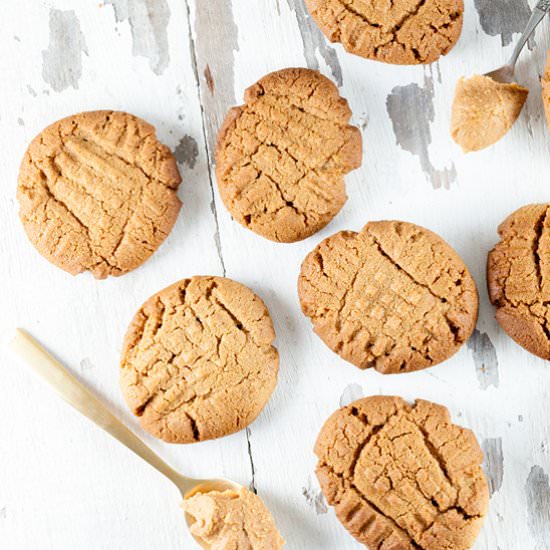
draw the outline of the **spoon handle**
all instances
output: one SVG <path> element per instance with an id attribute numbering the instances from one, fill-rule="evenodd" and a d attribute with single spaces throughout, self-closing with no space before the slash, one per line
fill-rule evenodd
<path id="1" fill-rule="evenodd" d="M 173 469 L 146 445 L 128 428 L 117 418 L 83 385 L 57 360 L 46 351 L 32 336 L 22 329 L 16 329 L 16 333 L 10 344 L 11 349 L 44 380 L 69 404 L 112 436 L 172 481 L 180 489 L 187 479 L 182 476 Z M 195 485 L 194 480 L 189 480 L 189 485 Z"/>
<path id="2" fill-rule="evenodd" d="M 539 0 L 536 5 L 519 40 L 514 49 L 508 65 L 513 66 L 515 65 L 521 51 L 537 26 L 548 12 L 550 8 L 550 0 Z"/>

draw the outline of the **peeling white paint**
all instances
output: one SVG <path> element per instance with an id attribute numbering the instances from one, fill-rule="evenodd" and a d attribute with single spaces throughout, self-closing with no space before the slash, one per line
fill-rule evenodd
<path id="1" fill-rule="evenodd" d="M 492 438 L 484 439 L 482 443 L 482 448 L 484 455 L 484 467 L 487 477 L 490 494 L 491 496 L 501 488 L 503 482 L 504 472 L 504 459 L 502 445 L 502 438 Z"/>
<path id="2" fill-rule="evenodd" d="M 49 26 L 50 34 L 48 48 L 42 52 L 42 78 L 54 91 L 59 92 L 71 87 L 77 89 L 79 80 L 82 75 L 82 53 L 88 53 L 85 40 L 80 28 L 80 24 L 74 11 L 66 11 L 51 9 L 49 17 Z"/>
<path id="3" fill-rule="evenodd" d="M 549 477 L 541 466 L 535 464 L 531 469 L 527 479 L 525 489 L 527 501 L 528 524 L 532 534 L 537 543 L 537 550 L 548 550 L 550 547 L 550 490 Z"/>
<path id="4" fill-rule="evenodd" d="M 167 0 L 106 0 L 105 4 L 113 6 L 115 17 L 117 22 L 129 21 L 132 37 L 132 55 L 148 58 L 151 70 L 157 75 L 161 75 L 169 65 L 170 59 L 167 29 L 171 14 Z"/>
<path id="5" fill-rule="evenodd" d="M 486 390 L 491 386 L 499 388 L 499 379 L 498 360 L 495 348 L 488 335 L 475 329 L 467 344 L 468 349 L 472 351 L 475 366 L 476 374 L 480 388 Z"/>
<path id="6" fill-rule="evenodd" d="M 347 385 L 341 396 L 339 401 L 340 407 L 344 407 L 357 400 L 364 396 L 362 388 L 359 384 L 354 383 Z"/>
<path id="7" fill-rule="evenodd" d="M 524 29 L 531 14 L 531 10 L 527 0 L 475 0 L 474 4 L 478 12 L 480 24 L 485 33 L 491 36 L 501 36 L 502 45 L 505 46 L 511 43 L 514 33 L 521 33 Z M 529 45 L 530 48 L 534 47 L 534 43 L 531 38 Z"/>
<path id="8" fill-rule="evenodd" d="M 342 70 L 335 49 L 330 46 L 322 33 L 308 12 L 303 1 L 304 0 L 287 0 L 290 9 L 294 11 L 303 41 L 303 51 L 307 64 L 310 69 L 319 70 L 320 66 L 317 57 L 317 53 L 321 56 L 331 71 L 332 75 L 338 86 L 342 86 L 343 82 Z"/>
<path id="9" fill-rule="evenodd" d="M 199 153 L 197 141 L 191 136 L 185 134 L 179 141 L 174 151 L 174 156 L 179 164 L 183 164 L 192 169 L 195 167 L 197 159 Z"/>
<path id="10" fill-rule="evenodd" d="M 424 86 L 419 86 L 416 82 L 403 86 L 395 86 L 386 99 L 386 108 L 391 121 L 397 144 L 403 149 L 419 157 L 421 167 L 434 189 L 444 188 L 448 190 L 457 177 L 454 163 L 450 163 L 449 167 L 437 170 L 430 159 L 429 148 L 432 139 L 430 126 L 435 117 L 433 102 L 434 92 L 433 80 L 432 76 L 425 76 Z"/>
<path id="11" fill-rule="evenodd" d="M 328 510 L 328 507 L 324 497 L 317 483 L 313 483 L 310 476 L 306 485 L 302 487 L 302 494 L 305 498 L 308 505 L 314 510 L 317 515 L 326 514 Z"/>

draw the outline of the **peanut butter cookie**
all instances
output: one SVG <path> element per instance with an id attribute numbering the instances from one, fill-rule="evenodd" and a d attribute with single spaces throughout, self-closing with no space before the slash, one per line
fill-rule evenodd
<path id="1" fill-rule="evenodd" d="M 218 277 L 196 276 L 176 283 L 149 298 L 135 316 L 125 338 L 121 363 L 121 387 L 128 405 L 134 414 L 139 417 L 142 427 L 156 437 L 172 443 L 188 443 L 220 437 L 245 428 L 256 418 L 268 400 L 276 384 L 278 372 L 278 352 L 272 345 L 275 335 L 268 311 L 262 300 L 246 287 L 234 281 Z"/>
<path id="2" fill-rule="evenodd" d="M 166 238 L 175 222 L 181 206 L 177 191 L 181 180 L 176 163 L 169 149 L 157 140 L 153 126 L 130 114 L 113 111 L 83 112 L 63 119 L 43 130 L 30 144 L 21 163 L 17 196 L 20 204 L 20 217 L 30 240 L 39 252 L 52 263 L 72 274 L 89 271 L 97 278 L 123 275 L 145 262 Z"/>
<path id="3" fill-rule="evenodd" d="M 487 274 L 489 297 L 496 310 L 496 319 L 508 335 L 517 343 L 530 352 L 550 361 L 550 204 L 533 204 L 518 209 L 502 222 L 497 231 L 501 239 L 488 255 Z"/>
<path id="4" fill-rule="evenodd" d="M 464 8 L 463 0 L 403 0 L 392 2 L 381 0 L 374 0 L 367 2 L 360 0 L 305 0 L 311 14 L 327 37 L 332 42 L 340 42 L 348 52 L 367 58 L 394 64 L 419 64 L 432 63 L 452 49 L 461 34 Z"/>
<path id="5" fill-rule="evenodd" d="M 396 221 L 369 222 L 360 232 L 342 231 L 324 240 L 307 256 L 302 265 L 298 284 L 299 296 L 303 312 L 311 319 L 315 331 L 328 346 L 346 360 L 363 369 L 372 367 L 383 373 L 396 373 L 418 370 L 437 364 L 454 354 L 472 333 L 477 319 L 478 297 L 475 283 L 463 262 L 450 246 L 434 233 L 411 223 Z"/>
<path id="6" fill-rule="evenodd" d="M 451 423 L 449 412 L 445 407 L 419 399 L 412 406 L 399 397 L 376 396 L 361 399 L 335 412 L 323 426 L 315 446 L 318 462 L 316 471 L 323 492 L 329 504 L 335 507 L 336 515 L 345 528 L 361 543 L 370 549 L 429 550 L 465 550 L 470 549 L 482 526 L 488 507 L 488 486 L 481 467 L 482 453 L 475 436 L 471 431 Z"/>
<path id="7" fill-rule="evenodd" d="M 307 69 L 297 68 L 270 73 L 245 91 L 245 104 L 230 110 L 218 136 L 216 155 L 216 175 L 222 200 L 236 221 L 267 239 L 282 242 L 292 242 L 308 237 L 329 223 L 346 201 L 344 175 L 361 164 L 362 142 L 359 130 L 348 124 L 351 114 L 347 101 L 340 97 L 336 86 L 318 72 Z"/>

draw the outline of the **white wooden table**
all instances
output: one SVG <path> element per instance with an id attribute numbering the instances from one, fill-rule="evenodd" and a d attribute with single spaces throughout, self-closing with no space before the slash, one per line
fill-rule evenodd
<path id="1" fill-rule="evenodd" d="M 492 490 L 490 513 L 475 548 L 485 550 L 544 550 L 550 548 L 550 365 L 520 349 L 499 328 L 487 298 L 484 273 L 486 254 L 496 241 L 496 225 L 515 208 L 531 202 L 550 201 L 550 141 L 540 99 L 539 80 L 550 38 L 546 20 L 537 32 L 533 51 L 522 54 L 517 79 L 532 90 L 520 120 L 505 139 L 485 152 L 464 156 L 449 138 L 449 110 L 456 78 L 502 64 L 530 12 L 526 0 L 467 0 L 463 35 L 452 53 L 430 67 L 398 67 L 362 60 L 328 44 L 308 17 L 301 0 L 112 0 L 103 5 L 97 0 L 3 0 L 0 21 L 0 332 L 6 337 L 17 324 L 27 328 L 62 359 L 160 454 L 182 471 L 194 476 L 225 476 L 255 487 L 272 511 L 290 549 L 359 549 L 326 507 L 314 475 L 313 443 L 324 420 L 340 405 L 360 396 L 380 393 L 425 398 L 447 405 L 456 421 L 474 429 L 487 454 L 487 468 Z M 195 548 L 183 522 L 176 491 L 150 468 L 65 405 L 1 347 L 0 358 L 0 548 L 8 550 L 170 550 Z M 30 139 L 48 123 L 75 112 L 99 108 L 127 109 L 156 125 L 160 138 L 175 150 L 184 180 L 180 190 L 184 208 L 168 240 L 143 267 L 119 279 L 97 281 L 87 275 L 71 277 L 43 260 L 28 242 L 17 217 L 16 182 L 19 162 Z M 450 242 L 464 258 L 478 283 L 481 302 L 478 333 L 447 363 L 418 373 L 385 377 L 373 371 L 362 372 L 341 360 L 321 343 L 298 308 L 296 281 L 302 258 L 323 238 L 342 228 L 358 229 L 368 220 L 388 218 L 408 220 L 431 228 Z M 188 446 L 170 446 L 145 435 L 124 406 L 118 386 L 118 362 L 122 338 L 133 313 L 150 294 L 183 277 L 195 274 L 224 274 L 252 287 L 266 301 L 274 320 L 281 360 L 279 385 L 261 417 L 246 431 L 215 441 Z M 228 107 L 241 101 L 244 88 L 272 69 L 308 65 L 337 81 L 364 135 L 365 164 L 346 179 L 349 201 L 331 226 L 305 241 L 287 246 L 266 241 L 233 222 L 221 203 L 212 171 L 212 147 L 217 129 Z"/>

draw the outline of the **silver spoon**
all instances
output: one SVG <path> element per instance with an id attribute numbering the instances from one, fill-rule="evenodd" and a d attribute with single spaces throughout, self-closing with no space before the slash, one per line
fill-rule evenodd
<path id="1" fill-rule="evenodd" d="M 47 352 L 35 339 L 22 329 L 17 329 L 14 337 L 10 343 L 10 347 L 20 358 L 49 384 L 68 403 L 148 463 L 171 481 L 178 488 L 184 500 L 198 493 L 229 490 L 238 491 L 242 486 L 228 479 L 194 479 L 179 474 L 158 456 L 118 419 L 58 361 Z M 191 526 L 194 519 L 185 513 L 186 525 Z M 199 540 L 195 539 L 201 547 L 206 548 Z"/>
<path id="2" fill-rule="evenodd" d="M 493 71 L 489 72 L 484 75 L 498 82 L 505 83 L 510 83 L 514 82 L 514 71 L 516 63 L 520 53 L 535 29 L 550 9 L 550 0 L 539 0 L 533 10 L 527 25 L 513 51 L 510 59 L 507 64 Z"/>

